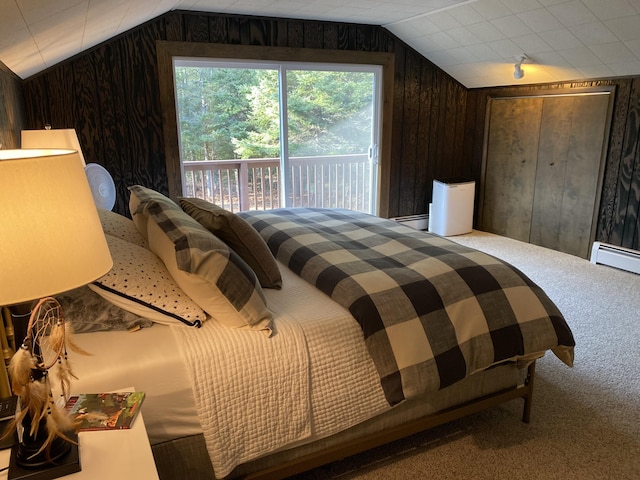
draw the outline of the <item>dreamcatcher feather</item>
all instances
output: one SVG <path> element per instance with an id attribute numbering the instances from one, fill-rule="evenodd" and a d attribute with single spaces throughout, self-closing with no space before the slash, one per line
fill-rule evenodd
<path id="1" fill-rule="evenodd" d="M 75 443 L 67 437 L 66 432 L 77 431 L 79 424 L 68 415 L 65 409 L 57 404 L 54 400 L 49 372 L 51 368 L 57 365 L 56 376 L 65 403 L 68 399 L 71 381 L 75 377 L 68 359 L 67 347 L 77 353 L 90 355 L 75 344 L 71 338 L 72 332 L 65 324 L 60 304 L 53 297 L 47 297 L 40 300 L 33 309 L 23 344 L 13 356 L 9 365 L 9 372 L 13 392 L 20 398 L 19 407 L 8 432 L 21 425 L 28 413 L 31 419 L 30 435 L 35 438 L 43 419 L 47 432 L 47 437 L 41 448 L 34 456 L 48 448 L 56 437 Z"/>

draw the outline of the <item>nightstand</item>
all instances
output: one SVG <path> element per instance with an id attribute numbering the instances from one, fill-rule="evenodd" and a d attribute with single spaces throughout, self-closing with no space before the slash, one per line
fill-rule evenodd
<path id="1" fill-rule="evenodd" d="M 74 480 L 79 479 L 95 480 L 101 478 L 109 478 L 147 480 L 155 480 L 159 479 L 144 423 L 142 412 L 140 412 L 136 418 L 131 429 L 122 430 L 90 431 L 79 433 L 79 448 L 82 471 L 59 478 Z M 10 449 L 0 450 L 0 467 L 9 466 Z M 0 480 L 7 480 L 8 470 L 0 472 Z"/>

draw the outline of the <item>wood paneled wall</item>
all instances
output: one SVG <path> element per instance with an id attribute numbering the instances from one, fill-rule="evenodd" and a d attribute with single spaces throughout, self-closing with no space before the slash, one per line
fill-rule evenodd
<path id="1" fill-rule="evenodd" d="M 385 52 L 395 54 L 395 63 L 390 180 L 389 216 L 397 216 L 424 213 L 430 200 L 433 178 L 460 175 L 469 176 L 472 172 L 463 150 L 466 89 L 384 29 L 376 26 L 183 12 L 171 12 L 24 81 L 29 128 L 41 128 L 48 122 L 55 128 L 76 128 L 87 161 L 100 163 L 112 173 L 117 187 L 116 211 L 127 213 L 128 185 L 140 183 L 168 195 L 155 42 L 161 40 L 262 46 Z"/>
<path id="2" fill-rule="evenodd" d="M 24 129 L 25 121 L 24 102 L 22 90 L 22 83 L 19 77 L 12 72 L 0 61 L 0 148 L 5 149 L 12 149 L 20 147 L 20 140 L 21 130 Z"/>
<path id="3" fill-rule="evenodd" d="M 474 89 L 468 91 L 465 147 L 474 177 L 480 179 L 483 157 L 486 107 L 488 98 L 494 96 L 510 96 L 528 93 L 533 91 L 541 93 L 547 91 L 568 88 L 578 89 L 599 86 L 615 86 L 615 95 L 602 190 L 596 229 L 596 240 L 640 250 L 640 77 L 575 83 L 561 83 L 545 85 L 501 88 Z"/>
<path id="4" fill-rule="evenodd" d="M 426 213 L 434 178 L 465 176 L 480 182 L 481 178 L 486 103 L 488 96 L 512 94 L 523 89 L 547 89 L 613 84 L 617 87 L 596 239 L 632 248 L 639 249 L 640 164 L 638 142 L 640 135 L 640 78 L 571 84 L 467 90 L 383 28 L 363 25 L 183 12 L 171 12 L 24 81 L 27 128 L 42 128 L 46 122 L 57 128 L 76 128 L 87 160 L 100 163 L 112 173 L 118 189 L 116 211 L 127 213 L 128 185 L 140 183 L 168 194 L 164 152 L 155 42 L 159 40 L 389 52 L 395 54 L 395 78 L 389 216 Z"/>

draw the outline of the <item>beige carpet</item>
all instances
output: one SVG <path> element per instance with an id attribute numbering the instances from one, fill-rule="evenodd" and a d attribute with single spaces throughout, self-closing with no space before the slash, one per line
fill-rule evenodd
<path id="1" fill-rule="evenodd" d="M 450 237 L 454 241 L 489 253 L 512 263 L 545 289 L 562 311 L 573 331 L 577 343 L 574 368 L 568 368 L 550 353 L 538 362 L 532 421 L 527 425 L 520 421 L 522 402 L 518 400 L 476 415 L 312 471 L 296 478 L 303 479 L 489 479 L 493 480 L 560 479 L 565 480 L 640 479 L 640 276 L 603 266 L 596 266 L 583 259 L 486 233 L 476 231 L 468 235 Z"/>

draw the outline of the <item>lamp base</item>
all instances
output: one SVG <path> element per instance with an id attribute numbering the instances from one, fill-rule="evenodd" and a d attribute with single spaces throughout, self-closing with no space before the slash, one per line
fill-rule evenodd
<path id="1" fill-rule="evenodd" d="M 8 480 L 50 480 L 81 471 L 78 445 L 74 444 L 69 444 L 69 450 L 53 462 L 44 462 L 37 465 L 23 466 L 18 459 L 18 450 L 21 444 L 13 445 L 11 453 L 8 475 Z M 77 442 L 77 436 L 69 435 L 71 439 Z"/>

